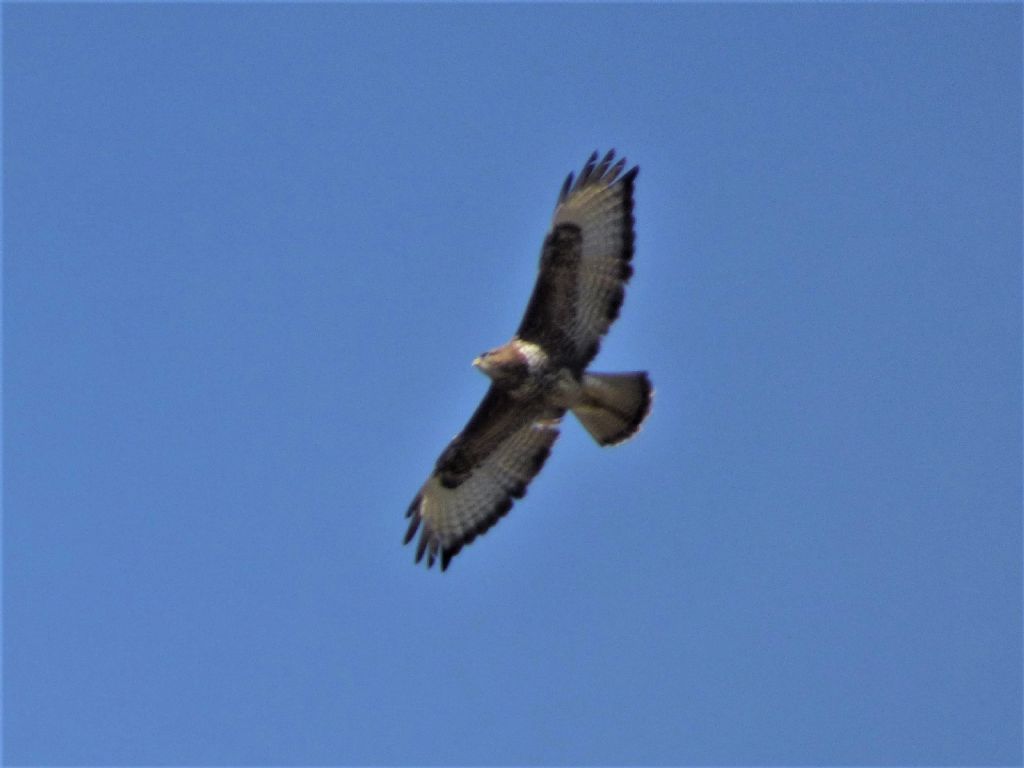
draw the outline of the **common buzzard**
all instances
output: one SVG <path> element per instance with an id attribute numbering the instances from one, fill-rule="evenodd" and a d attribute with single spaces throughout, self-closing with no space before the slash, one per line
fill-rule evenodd
<path id="1" fill-rule="evenodd" d="M 551 228 L 542 247 L 538 278 L 521 324 L 510 342 L 477 357 L 472 363 L 493 381 L 473 416 L 440 456 L 433 472 L 410 505 L 406 515 L 411 520 L 403 543 L 411 541 L 419 528 L 416 563 L 426 554 L 428 568 L 438 559 L 444 571 L 452 557 L 506 514 L 542 467 L 558 434 L 562 416 L 570 409 L 600 446 L 615 445 L 634 435 L 649 412 L 653 390 L 646 372 L 603 374 L 587 372 L 587 367 L 598 351 L 601 338 L 618 315 L 630 275 L 634 244 L 633 191 L 639 167 L 624 171 L 625 158 L 616 161 L 613 149 L 601 159 L 593 152 L 576 180 L 570 172 L 559 194 Z"/>

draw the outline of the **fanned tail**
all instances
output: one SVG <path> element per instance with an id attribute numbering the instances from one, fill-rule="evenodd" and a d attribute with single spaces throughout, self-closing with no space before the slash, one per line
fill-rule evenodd
<path id="1" fill-rule="evenodd" d="M 603 446 L 619 444 L 636 434 L 651 408 L 653 388 L 646 372 L 607 374 L 588 373 L 583 376 L 583 399 L 572 410 L 585 428 L 598 443 Z"/>

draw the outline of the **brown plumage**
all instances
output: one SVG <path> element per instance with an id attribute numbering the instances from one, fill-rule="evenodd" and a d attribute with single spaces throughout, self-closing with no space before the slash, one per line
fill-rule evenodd
<path id="1" fill-rule="evenodd" d="M 445 570 L 451 558 L 505 515 L 543 465 L 559 433 L 561 418 L 570 409 L 600 445 L 615 445 L 634 435 L 649 412 L 653 391 L 647 373 L 595 374 L 586 369 L 598 351 L 600 340 L 619 313 L 631 274 L 634 245 L 633 192 L 638 166 L 625 172 L 625 157 L 615 162 L 614 149 L 599 160 L 596 151 L 588 160 L 578 178 L 568 175 L 559 195 L 551 227 L 542 248 L 538 278 L 520 326 L 510 342 L 477 358 L 473 363 L 492 379 L 491 387 L 462 432 L 452 440 L 407 511 L 410 521 L 405 544 L 421 531 L 416 550 L 417 563 L 426 555 L 428 568 L 437 560 Z"/>

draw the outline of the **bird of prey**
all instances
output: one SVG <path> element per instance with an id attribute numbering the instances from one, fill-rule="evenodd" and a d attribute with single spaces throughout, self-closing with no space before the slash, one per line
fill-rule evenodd
<path id="1" fill-rule="evenodd" d="M 405 516 L 411 519 L 404 541 L 407 545 L 420 529 L 415 562 L 426 556 L 428 569 L 438 558 L 444 571 L 452 557 L 506 514 L 547 460 L 565 412 L 570 409 L 601 447 L 620 443 L 635 435 L 650 410 L 653 390 L 646 372 L 605 374 L 588 372 L 587 367 L 598 351 L 600 340 L 618 315 L 632 271 L 634 244 L 633 191 L 639 167 L 625 171 L 625 157 L 616 162 L 614 149 L 601 158 L 593 152 L 575 181 L 571 172 L 560 190 L 551 227 L 541 249 L 539 274 L 521 324 L 509 342 L 477 357 L 472 363 L 492 380 L 488 391 L 467 424 L 440 455 L 433 472 L 413 500 Z"/>

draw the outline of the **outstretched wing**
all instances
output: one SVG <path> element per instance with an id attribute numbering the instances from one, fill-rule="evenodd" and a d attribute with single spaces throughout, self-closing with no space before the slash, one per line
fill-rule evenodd
<path id="1" fill-rule="evenodd" d="M 515 499 L 524 496 L 528 485 L 542 467 L 559 433 L 558 424 L 565 411 L 543 407 L 543 403 L 520 403 L 492 385 L 462 432 L 454 438 L 438 460 L 433 473 L 412 502 L 406 514 L 411 520 L 404 542 L 408 543 L 421 528 L 416 551 L 416 563 L 426 554 L 429 568 L 439 556 L 442 570 L 446 569 L 451 558 L 479 535 L 484 533 L 509 511 Z"/>
<path id="2" fill-rule="evenodd" d="M 633 187 L 639 168 L 635 167 L 623 174 L 626 162 L 624 157 L 613 164 L 615 153 L 612 149 L 599 162 L 597 153 L 592 154 L 576 181 L 570 173 L 563 185 L 554 214 L 552 227 L 543 244 L 538 279 L 517 335 L 521 338 L 538 344 L 561 363 L 581 373 L 597 353 L 600 340 L 619 313 L 626 285 L 632 274 L 631 262 L 634 246 Z"/>

